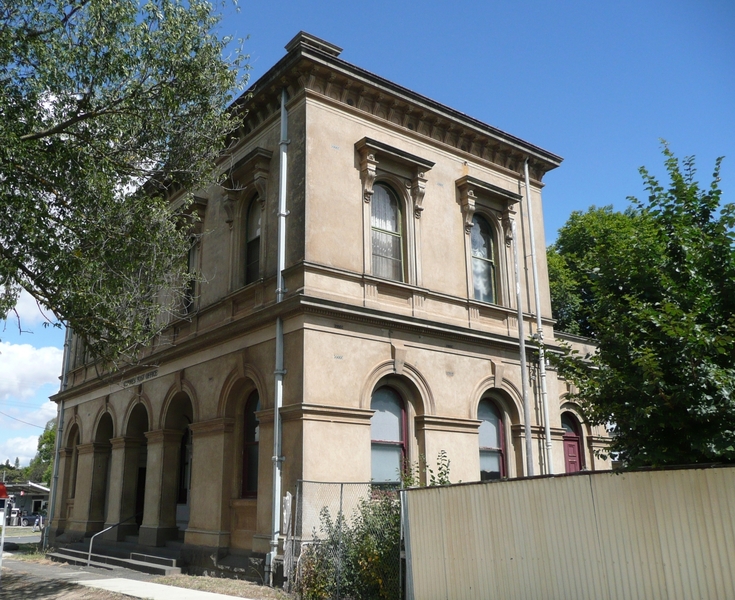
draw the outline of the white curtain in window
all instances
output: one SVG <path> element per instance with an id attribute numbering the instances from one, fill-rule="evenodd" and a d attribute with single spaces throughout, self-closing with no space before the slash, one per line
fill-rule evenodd
<path id="1" fill-rule="evenodd" d="M 403 281 L 401 222 L 399 205 L 393 193 L 385 186 L 378 184 L 374 186 L 374 192 L 371 204 L 371 212 L 373 271 L 375 276 L 399 281 Z"/>
<path id="2" fill-rule="evenodd" d="M 472 260 L 472 273 L 475 299 L 485 302 L 495 303 L 495 275 L 494 252 L 494 242 L 491 228 L 485 219 L 475 214 L 471 232 Z"/>

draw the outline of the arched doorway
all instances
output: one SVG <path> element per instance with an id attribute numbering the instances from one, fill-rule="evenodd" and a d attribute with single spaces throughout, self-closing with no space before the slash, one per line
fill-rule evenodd
<path id="1" fill-rule="evenodd" d="M 581 427 L 578 420 L 573 414 L 567 412 L 562 414 L 562 426 L 564 430 L 563 445 L 564 443 L 565 473 L 572 473 L 580 471 L 584 466 L 582 448 L 582 438 Z"/>
<path id="2" fill-rule="evenodd" d="M 173 506 L 161 505 L 162 512 L 171 511 L 175 514 L 176 526 L 179 538 L 183 538 L 184 531 L 188 528 L 190 513 L 190 497 L 192 454 L 192 438 L 190 426 L 193 421 L 193 409 L 191 401 L 186 393 L 180 392 L 172 400 L 166 413 L 165 430 L 180 432 L 181 436 L 175 465 L 176 478 L 164 478 L 165 485 L 175 485 L 177 489 L 162 493 L 162 504 L 174 499 Z"/>
<path id="3" fill-rule="evenodd" d="M 80 442 L 80 432 L 79 427 L 76 423 L 70 424 L 66 445 L 63 451 L 64 460 L 63 464 L 64 466 L 63 477 L 61 483 L 61 496 L 58 510 L 55 515 L 58 515 L 58 527 L 56 533 L 57 536 L 64 532 L 67 526 L 67 522 L 72 516 L 75 498 L 78 463 L 78 446 Z"/>
<path id="4" fill-rule="evenodd" d="M 103 528 L 107 515 L 107 506 L 109 495 L 111 456 L 112 446 L 110 441 L 114 435 L 112 416 L 107 412 L 102 415 L 97 426 L 94 439 L 94 454 L 89 519 L 93 529 L 98 530 Z"/>
<path id="5" fill-rule="evenodd" d="M 126 439 L 124 484 L 120 518 L 127 523 L 120 526 L 120 531 L 135 534 L 142 523 L 145 501 L 147 453 L 147 442 L 145 434 L 149 429 L 149 419 L 147 410 L 143 403 L 137 403 L 130 414 L 125 434 Z"/>

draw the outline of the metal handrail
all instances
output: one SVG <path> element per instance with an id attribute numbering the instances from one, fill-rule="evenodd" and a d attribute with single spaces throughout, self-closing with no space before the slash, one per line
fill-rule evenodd
<path id="1" fill-rule="evenodd" d="M 143 514 L 142 512 L 131 516 L 121 521 L 106 528 L 95 534 L 90 538 L 90 542 L 89 546 L 87 566 L 89 567 L 91 562 L 92 548 L 94 540 L 96 537 L 126 522 Z"/>

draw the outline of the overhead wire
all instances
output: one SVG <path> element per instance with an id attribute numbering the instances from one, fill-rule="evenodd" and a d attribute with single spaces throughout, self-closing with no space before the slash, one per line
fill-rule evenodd
<path id="1" fill-rule="evenodd" d="M 0 415 L 2 415 L 6 417 L 25 424 L 31 426 L 39 428 L 45 430 L 45 426 L 40 426 L 22 420 L 7 414 L 0 411 Z"/>

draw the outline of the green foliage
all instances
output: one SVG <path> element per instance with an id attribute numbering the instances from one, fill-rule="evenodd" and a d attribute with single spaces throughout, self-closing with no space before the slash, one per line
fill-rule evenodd
<path id="1" fill-rule="evenodd" d="M 590 320 L 595 311 L 597 298 L 594 291 L 594 283 L 599 274 L 601 263 L 606 261 L 607 248 L 626 247 L 630 239 L 635 237 L 639 216 L 631 209 L 624 213 L 613 211 L 611 206 L 598 208 L 593 206 L 586 212 L 574 211 L 559 232 L 556 242 L 547 248 L 547 255 L 553 316 L 557 319 L 557 330 L 588 337 L 596 337 L 596 331 Z"/>
<path id="2" fill-rule="evenodd" d="M 25 470 L 26 478 L 34 482 L 42 482 L 50 485 L 52 476 L 55 453 L 56 429 L 56 420 L 52 419 L 47 423 L 44 431 L 39 437 L 36 456 L 32 459 L 29 465 Z"/>
<path id="3" fill-rule="evenodd" d="M 318 600 L 332 598 L 356 598 L 390 600 L 400 597 L 400 505 L 397 492 L 375 489 L 371 500 L 362 500 L 350 525 L 340 512 L 333 521 L 326 507 L 320 512 L 321 529 L 318 543 L 305 547 L 301 560 L 300 593 L 305 600 Z"/>
<path id="4" fill-rule="evenodd" d="M 735 205 L 722 203 L 719 182 L 720 159 L 716 164 L 711 185 L 703 190 L 696 181 L 693 157 L 680 161 L 664 146 L 665 163 L 670 181 L 665 187 L 643 167 L 641 171 L 648 194 L 647 202 L 632 198 L 633 207 L 625 216 L 628 224 L 598 238 L 589 231 L 578 237 L 580 245 L 588 244 L 585 254 L 585 294 L 584 318 L 598 345 L 598 352 L 589 363 L 568 355 L 560 361 L 561 374 L 577 384 L 579 401 L 583 402 L 592 423 L 611 425 L 614 436 L 610 447 L 629 467 L 735 461 L 735 371 L 732 360 L 735 353 Z M 566 258 L 562 246 L 556 249 Z"/>
<path id="5" fill-rule="evenodd" d="M 304 600 L 324 600 L 334 598 L 353 598 L 383 600 L 391 600 L 401 597 L 401 507 L 397 491 L 377 487 L 372 490 L 371 498 L 362 500 L 350 523 L 340 511 L 333 520 L 326 506 L 320 513 L 321 530 L 313 533 L 316 543 L 303 547 L 300 560 L 299 592 Z M 414 463 L 407 463 L 401 475 L 403 487 L 420 487 L 422 470 L 427 476 L 426 480 L 429 486 L 449 485 L 450 461 L 445 450 L 438 454 L 436 473 L 427 466 L 424 457 Z"/>
<path id="6" fill-rule="evenodd" d="M 12 312 L 21 287 L 73 328 L 94 355 L 110 361 L 121 355 L 132 356 L 166 326 L 167 315 L 180 309 L 188 281 L 186 257 L 191 238 L 181 220 L 187 201 L 172 210 L 168 199 L 174 190 L 194 190 L 215 178 L 214 163 L 225 148 L 226 136 L 238 126 L 238 114 L 225 110 L 244 81 L 237 73 L 245 58 L 238 48 L 228 48 L 231 40 L 215 36 L 219 18 L 207 0 L 16 0 L 4 3 L 0 13 L 0 202 L 0 319 Z M 164 302 L 159 291 L 169 289 Z"/>
<path id="7" fill-rule="evenodd" d="M 422 487 L 422 485 L 435 486 L 449 485 L 451 482 L 449 478 L 451 462 L 446 451 L 442 450 L 437 454 L 436 469 L 436 474 L 432 468 L 428 466 L 425 456 L 421 455 L 418 461 L 411 462 L 406 460 L 399 475 L 402 488 Z M 424 485 L 422 481 L 426 482 Z"/>

